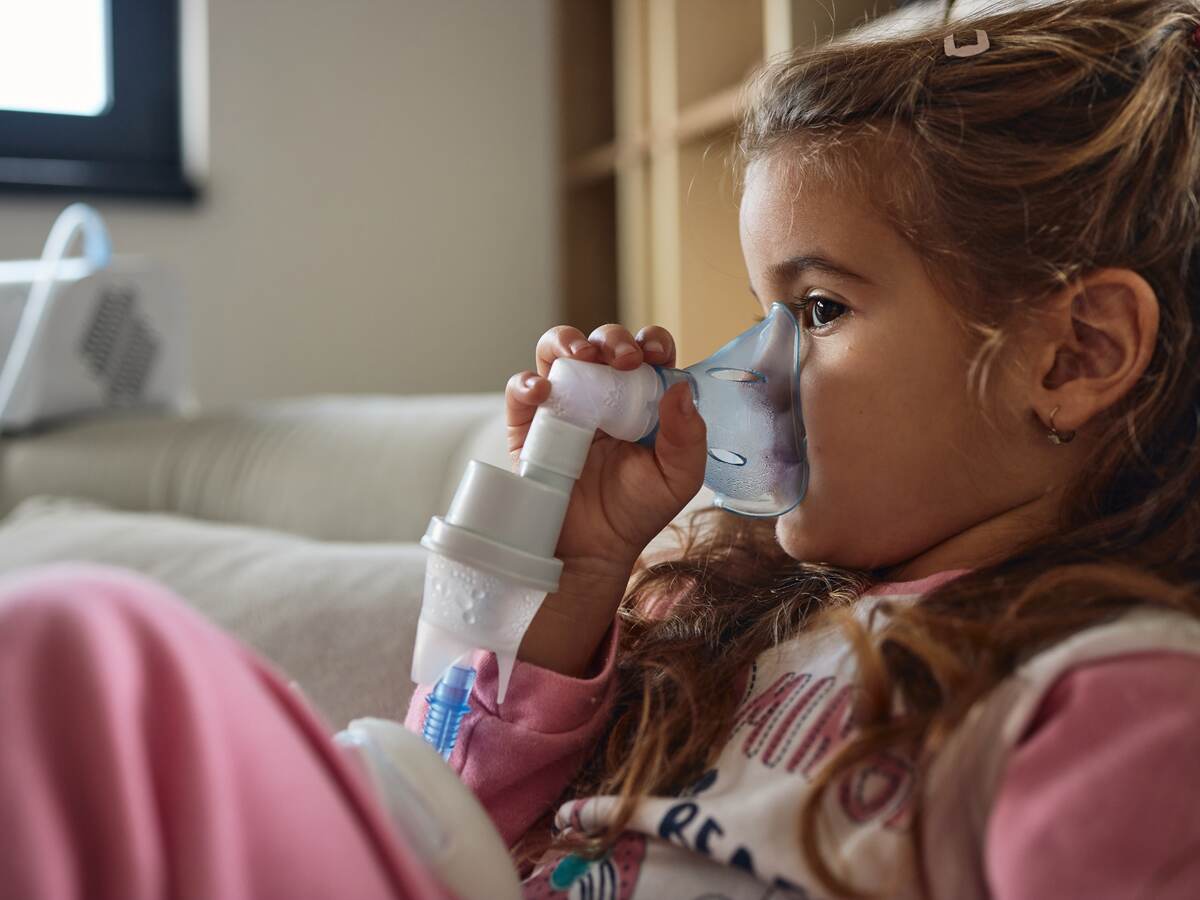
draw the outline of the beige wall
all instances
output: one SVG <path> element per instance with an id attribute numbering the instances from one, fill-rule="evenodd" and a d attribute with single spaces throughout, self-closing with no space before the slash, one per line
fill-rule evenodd
<path id="1" fill-rule="evenodd" d="M 210 406 L 236 400 L 332 391 L 405 393 L 502 390 L 507 375 L 530 365 L 537 335 L 556 321 L 555 121 L 550 0 L 208 0 L 208 190 L 195 208 L 90 197 L 110 225 L 116 252 L 145 252 L 175 267 L 185 283 L 192 317 L 195 379 L 200 399 Z M 73 197 L 31 198 L 0 194 L 0 259 L 27 258 L 37 255 L 55 213 Z"/>

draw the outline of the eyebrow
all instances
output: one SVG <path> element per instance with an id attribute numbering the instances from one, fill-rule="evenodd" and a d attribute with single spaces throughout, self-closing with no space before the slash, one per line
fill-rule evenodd
<path id="1" fill-rule="evenodd" d="M 871 280 L 836 263 L 824 256 L 819 255 L 793 256 L 766 269 L 766 277 L 771 283 L 791 281 L 808 270 L 817 271 L 869 286 L 873 284 Z M 751 284 L 750 291 L 757 298 L 757 294 Z"/>

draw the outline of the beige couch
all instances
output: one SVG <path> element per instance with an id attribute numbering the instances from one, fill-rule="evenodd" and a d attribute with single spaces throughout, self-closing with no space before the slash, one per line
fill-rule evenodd
<path id="1" fill-rule="evenodd" d="M 424 552 L 417 543 L 432 515 L 444 513 L 470 457 L 509 469 L 501 394 L 402 397 L 334 396 L 269 402 L 191 417 L 128 414 L 104 416 L 0 443 L 0 574 L 36 563 L 80 559 L 124 566 L 145 573 L 170 586 L 198 610 L 275 661 L 338 728 L 355 716 L 402 717 L 412 690 L 408 675 L 423 582 Z M 711 496 L 704 490 L 688 508 L 705 504 Z"/>

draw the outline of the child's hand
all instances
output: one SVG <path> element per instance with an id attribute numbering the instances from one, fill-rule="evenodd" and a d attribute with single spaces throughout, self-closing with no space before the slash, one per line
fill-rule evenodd
<path id="1" fill-rule="evenodd" d="M 561 671 L 576 667 L 534 652 L 537 636 L 551 619 L 560 618 L 562 629 L 577 634 L 582 628 L 594 642 L 581 661 L 583 667 L 613 618 L 637 558 L 651 541 L 683 508 L 702 486 L 706 460 L 706 428 L 694 410 L 687 384 L 675 384 L 660 400 L 660 425 L 653 450 L 597 432 L 569 504 L 555 555 L 565 562 L 559 592 L 549 596 L 521 648 L 521 657 Z M 589 338 L 571 326 L 553 327 L 538 340 L 535 354 L 537 370 L 515 374 L 506 386 L 508 446 L 516 470 L 521 449 L 537 406 L 549 398 L 551 385 L 546 377 L 554 360 L 561 357 L 611 365 L 620 370 L 633 370 L 643 362 L 674 367 L 675 345 L 670 333 L 655 325 L 642 330 L 636 339 L 621 325 L 609 324 L 596 329 Z M 557 633 L 546 642 L 557 643 L 567 636 Z M 680 406 L 685 398 L 692 415 L 685 415 Z"/>

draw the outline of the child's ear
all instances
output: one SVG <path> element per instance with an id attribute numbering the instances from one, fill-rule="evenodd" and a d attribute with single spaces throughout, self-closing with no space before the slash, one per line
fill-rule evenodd
<path id="1" fill-rule="evenodd" d="M 1089 273 L 1055 295 L 1045 307 L 1047 329 L 1043 333 L 1044 343 L 1039 372 L 1040 383 L 1035 389 L 1034 408 L 1044 423 L 1056 407 L 1055 425 L 1060 431 L 1075 430 L 1119 401 L 1135 384 L 1149 364 L 1156 342 L 1159 323 L 1159 306 L 1155 292 L 1142 276 L 1129 269 L 1108 268 Z"/>

